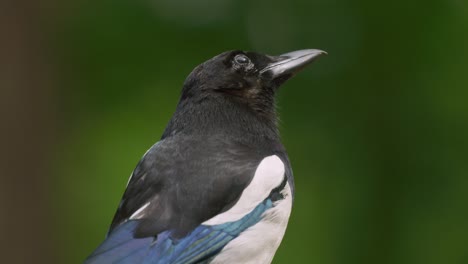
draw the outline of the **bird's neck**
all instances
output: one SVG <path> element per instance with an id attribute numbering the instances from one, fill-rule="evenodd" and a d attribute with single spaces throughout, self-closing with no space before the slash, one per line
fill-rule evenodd
<path id="1" fill-rule="evenodd" d="M 279 133 L 277 127 L 276 113 L 273 105 L 266 111 L 259 112 L 240 101 L 236 101 L 221 95 L 217 97 L 205 97 L 198 100 L 181 100 L 178 105 L 176 111 L 165 130 L 163 138 L 171 136 L 183 134 L 187 135 L 206 136 L 222 135 L 226 137 L 232 137 L 234 140 L 250 142 L 264 139 L 267 140 L 279 141 Z"/>

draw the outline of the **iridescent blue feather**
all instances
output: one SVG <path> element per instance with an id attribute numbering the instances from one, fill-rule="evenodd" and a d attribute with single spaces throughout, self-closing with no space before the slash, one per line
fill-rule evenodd
<path id="1" fill-rule="evenodd" d="M 214 256 L 218 253 L 232 240 L 247 229 L 260 221 L 263 213 L 268 209 L 272 207 L 272 200 L 266 199 L 248 214 L 239 220 L 218 225 L 213 226 L 201 225 L 196 228 L 186 236 L 179 239 L 175 239 L 171 237 L 171 231 L 166 231 L 161 233 L 155 238 L 151 237 L 147 238 L 134 238 L 133 233 L 138 224 L 138 220 L 131 220 L 122 224 L 113 231 L 108 237 L 85 262 L 85 264 L 102 263 L 134 264 L 138 263 L 147 264 L 174 264 L 207 263 Z"/>

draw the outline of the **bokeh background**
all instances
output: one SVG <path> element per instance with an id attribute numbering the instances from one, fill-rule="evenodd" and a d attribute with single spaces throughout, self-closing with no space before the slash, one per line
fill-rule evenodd
<path id="1" fill-rule="evenodd" d="M 0 3 L 0 102 L 2 155 L 1 160 L 2 181 L 0 185 L 0 249 L 3 263 L 80 263 L 103 239 L 125 187 L 127 179 L 140 157 L 160 136 L 175 108 L 183 80 L 196 65 L 225 50 L 242 49 L 274 54 L 305 48 L 319 48 L 329 52 L 284 86 L 279 95 L 282 137 L 294 168 L 297 190 L 294 208 L 287 233 L 273 263 L 310 263 L 331 264 L 394 263 L 457 264 L 468 263 L 468 4 L 466 0 L 385 1 L 361 0 L 255 1 L 215 0 L 106 0 L 24 1 Z"/>

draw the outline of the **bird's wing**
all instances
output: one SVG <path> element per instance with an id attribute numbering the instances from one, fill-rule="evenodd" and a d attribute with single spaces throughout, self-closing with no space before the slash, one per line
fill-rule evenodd
<path id="1" fill-rule="evenodd" d="M 84 263 L 201 263 L 207 261 L 222 249 L 226 244 L 248 228 L 261 220 L 263 214 L 281 196 L 280 190 L 286 183 L 285 170 L 283 161 L 275 155 L 266 157 L 258 151 L 221 141 L 210 141 L 203 146 L 193 146 L 199 142 L 189 139 L 178 139 L 175 145 L 167 139 L 158 143 L 150 149 L 135 170 L 113 221 L 107 238 Z"/>

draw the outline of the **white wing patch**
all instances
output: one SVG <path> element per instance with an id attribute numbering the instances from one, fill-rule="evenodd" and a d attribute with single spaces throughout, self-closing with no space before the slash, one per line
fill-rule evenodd
<path id="1" fill-rule="evenodd" d="M 273 208 L 271 208 L 264 213 L 261 221 L 247 229 L 236 238 L 226 245 L 223 249 L 210 263 L 215 264 L 233 263 L 254 264 L 270 264 L 280 244 L 285 233 L 292 207 L 292 198 L 291 189 L 288 183 L 281 192 L 284 196 L 283 200 L 276 201 Z"/>
<path id="2" fill-rule="evenodd" d="M 255 207 L 269 196 L 272 190 L 280 185 L 284 178 L 284 171 L 285 173 L 284 165 L 280 158 L 276 154 L 263 159 L 260 163 L 251 182 L 243 192 L 237 203 L 227 211 L 216 216 L 202 223 L 204 225 L 219 225 L 228 222 L 237 221 L 252 211 Z"/>

